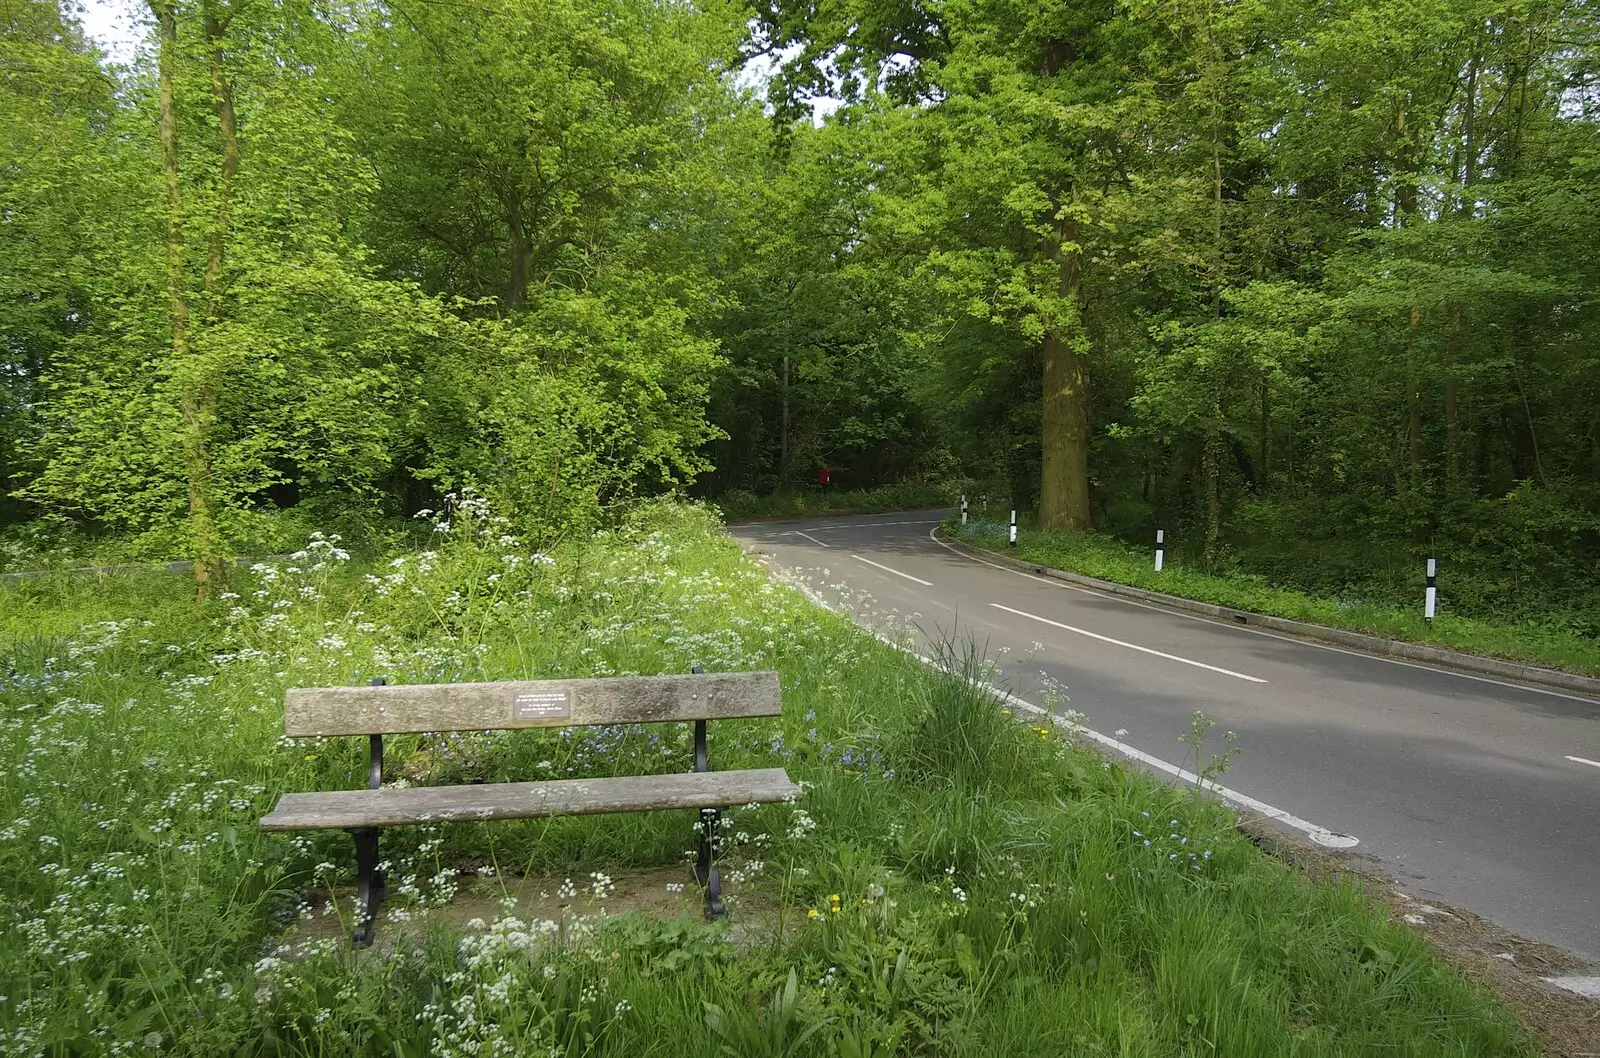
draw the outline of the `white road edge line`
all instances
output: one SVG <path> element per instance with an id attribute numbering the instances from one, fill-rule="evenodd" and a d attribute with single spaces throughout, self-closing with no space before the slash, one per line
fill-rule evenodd
<path id="1" fill-rule="evenodd" d="M 1212 781 L 1140 750 L 1115 738 L 1072 723 L 991 684 L 986 684 L 987 689 L 1020 707 L 1040 715 L 1047 715 L 1055 723 L 1139 762 L 1216 793 L 1226 801 L 1248 808 L 1261 815 L 1303 832 L 1314 842 L 1325 847 L 1340 849 L 1354 848 L 1360 839 L 1335 832 Z M 933 664 L 929 659 L 921 658 L 925 663 Z"/>
<path id="2" fill-rule="evenodd" d="M 856 559 L 876 568 L 922 585 L 932 587 L 932 582 L 907 574 L 858 555 L 852 554 L 852 558 Z"/>
<path id="3" fill-rule="evenodd" d="M 1560 976 L 1544 977 L 1540 979 L 1559 988 L 1593 999 L 1600 999 L 1600 976 L 1575 976 Z"/>
<path id="4" fill-rule="evenodd" d="M 1228 669 L 1196 661 L 1120 640 L 1019 610 L 997 603 L 989 603 L 991 607 L 1094 639 L 1196 667 L 1256 683 L 1268 683 L 1266 679 L 1255 677 Z"/>
<path id="5" fill-rule="evenodd" d="M 1600 761 L 1596 761 L 1581 757 L 1568 755 L 1565 759 L 1575 762 L 1589 765 L 1600 768 Z"/>
<path id="6" fill-rule="evenodd" d="M 961 558 L 1029 579 L 1103 598 L 1122 604 L 1136 607 L 1237 632 L 1255 635 L 1297 645 L 1344 654 L 1350 656 L 1493 685 L 1566 699 L 1592 705 L 1596 703 L 1596 698 L 1553 690 L 1528 684 L 1516 683 L 1470 673 L 1451 668 L 1411 662 L 1374 653 L 1340 647 L 1308 639 L 1225 623 L 1219 620 L 1137 600 L 1095 592 L 1055 578 L 1047 578 L 1012 569 L 965 553 L 937 538 L 937 525 L 929 534 L 930 540 Z"/>
<path id="7" fill-rule="evenodd" d="M 1099 598 L 1112 598 L 1102 593 L 1053 578 L 1049 578 L 1013 569 L 960 551 L 938 538 L 936 534 L 938 526 L 929 532 L 929 539 L 933 542 L 964 559 L 982 564 L 998 570 L 1057 587 L 1064 588 Z M 1117 601 L 1128 601 L 1119 599 Z"/>
<path id="8" fill-rule="evenodd" d="M 985 688 L 1001 700 L 1048 718 L 1055 724 L 1090 739 L 1127 757 L 1215 793 L 1226 801 L 1246 808 L 1305 834 L 1316 844 L 1335 849 L 1348 849 L 1360 844 L 1357 837 L 1338 833 L 1209 780 L 1202 780 L 1195 774 L 1111 737 L 1065 719 L 1022 699 L 995 685 L 974 681 L 975 685 Z M 864 629 L 885 645 L 909 654 L 928 667 L 940 669 L 936 661 L 871 629 Z M 839 612 L 796 576 L 789 583 L 797 587 L 805 597 L 817 606 L 835 613 Z M 855 622 L 851 615 L 841 614 Z"/>
<path id="9" fill-rule="evenodd" d="M 780 535 L 797 535 L 803 537 L 824 548 L 830 548 L 830 545 L 812 536 L 805 532 L 797 530 L 791 530 Z"/>

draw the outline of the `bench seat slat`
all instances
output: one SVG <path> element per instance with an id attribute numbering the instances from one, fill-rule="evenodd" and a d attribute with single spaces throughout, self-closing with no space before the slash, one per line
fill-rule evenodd
<path id="1" fill-rule="evenodd" d="M 402 826 L 433 822 L 525 818 L 653 810 L 706 808 L 777 802 L 800 796 L 800 790 L 781 768 L 453 786 L 283 794 L 272 812 L 260 821 L 262 831 L 288 831 Z"/>
<path id="2" fill-rule="evenodd" d="M 320 736 L 515 729 L 776 716 L 781 713 L 781 686 L 775 671 L 561 680 L 314 688 L 292 688 L 285 693 L 285 735 Z"/>

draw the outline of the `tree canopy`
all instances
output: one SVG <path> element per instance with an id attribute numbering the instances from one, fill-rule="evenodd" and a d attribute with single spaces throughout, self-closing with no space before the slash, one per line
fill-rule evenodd
<path id="1" fill-rule="evenodd" d="M 1593 590 L 1600 572 L 1600 58 L 1593 7 L 1559 0 L 1236 1 L 768 0 L 757 6 L 629 0 L 496 0 L 476 5 L 149 0 L 143 43 L 129 67 L 112 65 L 54 0 L 7 0 L 0 13 L 0 473 L 7 483 L 0 519 L 102 526 L 195 556 L 203 591 L 253 525 L 288 507 L 406 515 L 461 485 L 484 490 L 537 535 L 600 527 L 633 497 L 686 488 L 706 495 L 803 487 L 825 465 L 840 485 L 958 479 L 1009 493 L 1045 525 L 1178 534 L 1212 565 L 1247 546 L 1261 570 L 1339 582 L 1373 551 L 1450 550 L 1504 603 L 1530 583 Z M 819 95 L 844 101 L 825 122 L 808 114 Z"/>

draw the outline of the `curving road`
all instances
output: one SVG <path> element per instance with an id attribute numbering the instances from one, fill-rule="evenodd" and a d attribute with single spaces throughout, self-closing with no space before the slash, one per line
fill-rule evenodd
<path id="1" fill-rule="evenodd" d="M 1223 781 L 1230 790 L 1284 813 L 1286 824 L 1333 846 L 1348 834 L 1411 892 L 1455 903 L 1528 937 L 1556 944 L 1588 959 L 1600 959 L 1600 702 L 1574 694 L 1548 691 L 1325 647 L 1116 598 L 977 561 L 938 542 L 931 534 L 943 511 L 753 523 L 730 528 L 736 538 L 802 580 L 823 600 L 882 632 L 914 628 L 923 641 L 974 639 L 999 666 L 1001 683 L 1026 701 L 1045 705 L 1051 681 L 1061 684 L 1088 726 L 1160 762 L 1180 763 L 1186 748 L 1176 740 L 1198 708 L 1237 734 L 1242 751 Z"/>

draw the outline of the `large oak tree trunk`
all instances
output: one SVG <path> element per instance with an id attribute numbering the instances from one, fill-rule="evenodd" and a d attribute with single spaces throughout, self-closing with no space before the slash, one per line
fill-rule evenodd
<path id="1" fill-rule="evenodd" d="M 1064 307 L 1046 330 L 1043 346 L 1042 474 L 1039 513 L 1040 528 L 1090 528 L 1091 520 L 1088 485 L 1087 454 L 1089 439 L 1088 382 L 1080 304 L 1082 260 L 1076 221 L 1069 218 L 1060 221 L 1057 255 L 1059 271 L 1059 295 Z"/>

